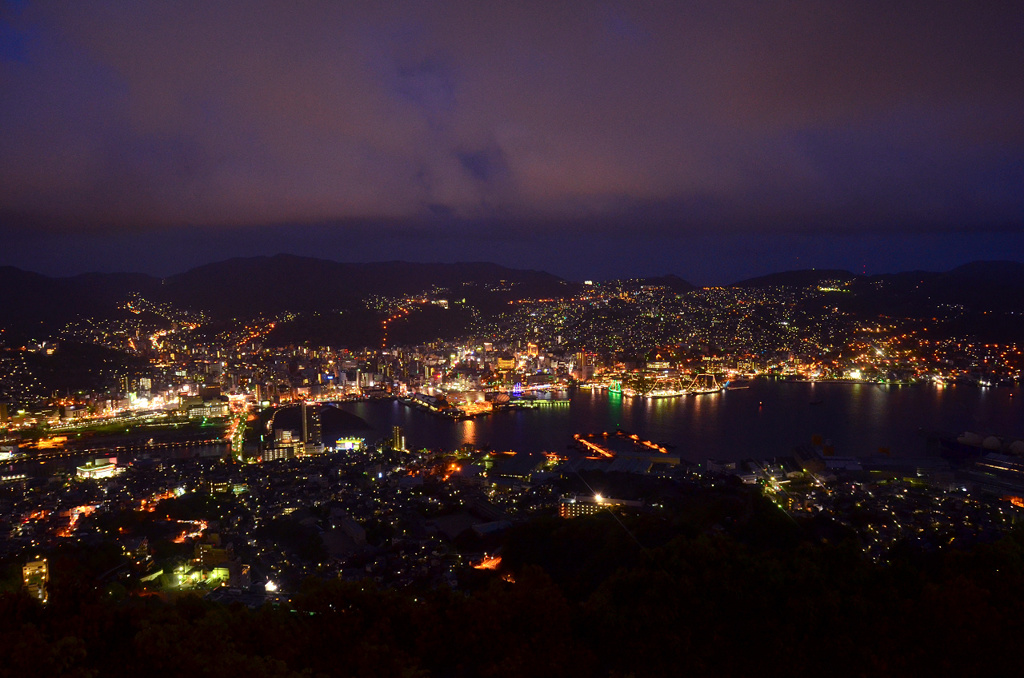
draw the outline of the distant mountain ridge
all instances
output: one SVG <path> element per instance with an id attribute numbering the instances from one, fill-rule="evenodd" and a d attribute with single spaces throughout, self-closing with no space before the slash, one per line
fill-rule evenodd
<path id="1" fill-rule="evenodd" d="M 835 280 L 850 281 L 860 277 L 849 271 L 838 269 L 804 269 L 799 270 L 780 272 L 743 280 L 732 284 L 730 287 L 763 287 L 786 286 L 804 286 L 821 283 L 826 280 Z"/>
<path id="2" fill-rule="evenodd" d="M 641 281 L 646 284 L 666 287 L 676 292 L 685 292 L 695 290 L 698 287 L 674 274 L 667 274 L 661 276 L 645 278 Z"/>
<path id="3" fill-rule="evenodd" d="M 883 282 L 886 286 L 876 294 L 885 294 L 890 298 L 885 302 L 899 311 L 921 311 L 939 304 L 962 306 L 966 309 L 976 311 L 1024 311 L 1024 263 L 1009 261 L 978 261 L 963 265 L 942 273 L 917 272 L 884 276 L 872 276 L 870 280 Z"/>
<path id="4" fill-rule="evenodd" d="M 864 276 L 842 270 L 812 269 L 777 273 L 733 283 L 733 287 L 765 287 L 786 286 L 803 287 L 838 280 L 846 283 L 856 299 L 849 304 L 851 309 L 865 313 L 912 314 L 926 313 L 940 305 L 959 306 L 973 312 L 996 311 L 1024 311 L 1024 263 L 1011 261 L 976 261 L 942 272 L 914 271 Z"/>
<path id="5" fill-rule="evenodd" d="M 126 299 L 128 294 L 133 291 L 151 293 L 159 287 L 159 279 L 144 274 L 124 273 L 89 273 L 63 278 L 55 278 L 9 266 L 0 267 L 0 327 L 14 327 L 28 323 L 41 324 L 65 322 L 77 316 L 103 315 L 113 312 L 118 304 Z"/>
<path id="6" fill-rule="evenodd" d="M 219 318 L 242 317 L 285 311 L 320 311 L 353 306 L 370 294 L 394 296 L 445 287 L 453 298 L 465 298 L 467 303 L 501 305 L 514 298 L 555 298 L 574 295 L 583 286 L 542 271 L 515 269 L 488 262 L 449 263 L 417 263 L 394 261 L 371 263 L 343 263 L 329 260 L 281 254 L 273 256 L 228 259 L 164 278 L 134 273 L 88 273 L 63 278 L 51 277 L 9 266 L 0 267 L 0 328 L 19 328 L 24 331 L 63 323 L 80 316 L 110 316 L 133 291 L 151 300 L 208 312 Z M 853 310 L 875 313 L 920 313 L 939 305 L 960 305 L 971 311 L 1024 309 L 1024 263 L 1011 261 L 977 261 L 943 272 L 911 272 L 863 276 L 843 270 L 821 269 L 782 272 L 733 283 L 733 287 L 808 286 L 831 280 L 843 280 L 853 294 L 849 304 Z M 672 274 L 643 279 L 645 283 L 666 286 L 681 293 L 695 288 L 691 284 Z"/>
<path id="7" fill-rule="evenodd" d="M 414 263 L 397 261 L 373 263 L 343 263 L 328 260 L 281 254 L 274 256 L 238 258 L 201 266 L 164 278 L 132 273 L 90 273 L 61 278 L 51 277 L 9 266 L 0 267 L 0 293 L 4 300 L 0 317 L 0 327 L 21 327 L 60 324 L 77 317 L 109 315 L 134 292 L 150 300 L 211 313 L 215 317 L 244 317 L 284 311 L 323 311 L 358 304 L 368 295 L 398 295 L 415 293 L 436 288 L 448 288 L 454 297 L 478 300 L 488 296 L 507 304 L 505 297 L 557 297 L 573 295 L 582 286 L 541 271 L 513 269 L 487 262 L 453 263 Z"/>
<path id="8" fill-rule="evenodd" d="M 222 314 L 240 315 L 244 312 L 274 312 L 282 310 L 324 310 L 357 301 L 370 294 L 395 295 L 415 293 L 433 288 L 459 288 L 463 286 L 497 286 L 504 282 L 522 296 L 559 296 L 570 293 L 577 287 L 552 274 L 530 270 L 513 269 L 486 262 L 454 263 L 416 263 L 396 261 L 373 263 L 342 263 L 328 260 L 280 254 L 272 257 L 238 258 L 198 267 L 163 280 L 157 295 L 158 299 Z"/>

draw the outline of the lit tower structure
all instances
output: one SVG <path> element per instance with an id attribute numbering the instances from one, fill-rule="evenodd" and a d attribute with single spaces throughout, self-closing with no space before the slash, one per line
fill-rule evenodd
<path id="1" fill-rule="evenodd" d="M 308 453 L 315 452 L 322 452 L 322 430 L 319 407 L 313 408 L 312 412 L 308 411 L 307 403 L 304 399 L 301 406 L 301 417 L 302 435 L 301 439 L 304 451 Z"/>
<path id="2" fill-rule="evenodd" d="M 406 443 L 404 433 L 401 427 L 397 425 L 393 427 L 391 443 L 392 450 L 400 451 L 404 451 Z"/>
<path id="3" fill-rule="evenodd" d="M 302 430 L 301 441 L 304 443 L 308 443 L 308 424 L 307 403 L 304 399 L 301 405 L 301 432 Z"/>
<path id="4" fill-rule="evenodd" d="M 311 439 L 307 443 L 307 444 L 311 442 L 317 449 L 317 453 L 322 451 L 322 425 L 321 418 L 322 408 L 317 406 L 312 413 L 312 425 L 310 431 Z"/>

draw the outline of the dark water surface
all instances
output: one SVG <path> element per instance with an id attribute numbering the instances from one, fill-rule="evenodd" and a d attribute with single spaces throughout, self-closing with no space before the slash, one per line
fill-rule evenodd
<path id="1" fill-rule="evenodd" d="M 794 446 L 809 443 L 816 433 L 835 445 L 837 456 L 870 456 L 887 447 L 893 456 L 920 456 L 926 451 L 921 429 L 957 433 L 969 431 L 1015 438 L 1024 437 L 1024 394 L 1020 389 L 925 385 L 883 386 L 868 384 L 794 382 L 755 380 L 748 388 L 707 395 L 651 400 L 628 398 L 597 391 L 579 390 L 573 393 L 570 405 L 504 412 L 467 421 L 453 421 L 388 400 L 342 404 L 342 408 L 368 421 L 378 436 L 389 435 L 393 425 L 403 426 L 409 448 L 455 448 L 465 443 L 523 452 L 564 450 L 574 433 L 613 431 L 616 426 L 669 446 L 685 460 L 765 458 L 790 454 Z"/>

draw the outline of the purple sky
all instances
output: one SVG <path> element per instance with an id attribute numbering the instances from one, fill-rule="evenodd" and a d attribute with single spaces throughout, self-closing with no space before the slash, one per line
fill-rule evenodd
<path id="1" fill-rule="evenodd" d="M 943 269 L 978 258 L 1024 259 L 1024 5 L 1020 2 L 837 2 L 794 0 L 787 2 L 335 2 L 16 2 L 0 0 L 0 243 L 0 262 L 53 274 L 98 270 L 141 270 L 162 274 L 230 256 L 292 252 L 342 260 L 489 260 L 578 278 L 673 273 L 700 283 L 720 283 L 774 270 L 816 266 L 874 272 L 912 268 Z"/>

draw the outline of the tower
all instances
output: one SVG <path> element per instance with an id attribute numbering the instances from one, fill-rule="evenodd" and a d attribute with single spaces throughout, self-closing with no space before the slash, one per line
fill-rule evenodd
<path id="1" fill-rule="evenodd" d="M 400 451 L 405 451 L 405 437 L 402 428 L 397 425 L 393 427 L 391 443 L 392 450 Z"/>
<path id="2" fill-rule="evenodd" d="M 308 434 L 307 403 L 304 399 L 301 405 L 301 422 L 302 430 L 301 440 L 304 444 L 309 442 Z"/>
<path id="3" fill-rule="evenodd" d="M 308 433 L 309 437 L 306 441 L 307 445 L 311 444 L 318 447 L 322 445 L 322 425 L 321 418 L 322 408 L 318 406 L 314 408 L 311 414 L 311 419 Z"/>
<path id="4" fill-rule="evenodd" d="M 301 405 L 301 438 L 302 448 L 305 453 L 309 454 L 322 452 L 322 430 L 319 407 L 315 407 L 311 410 L 307 405 L 307 401 L 304 400 Z"/>

